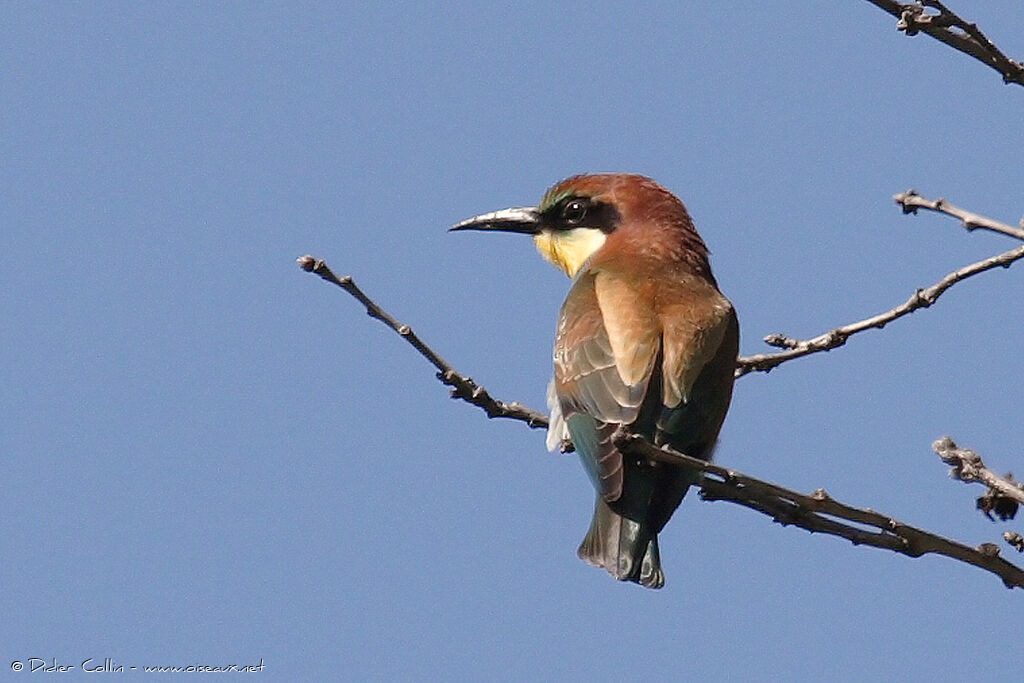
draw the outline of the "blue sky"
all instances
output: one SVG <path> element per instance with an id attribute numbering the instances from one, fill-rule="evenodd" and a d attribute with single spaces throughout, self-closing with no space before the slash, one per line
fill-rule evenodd
<path id="1" fill-rule="evenodd" d="M 616 582 L 574 557 L 591 513 L 592 489 L 574 458 L 546 453 L 542 434 L 449 400 L 425 362 L 342 293 L 296 268 L 295 257 L 311 252 L 355 281 L 455 365 L 501 398 L 543 408 L 555 315 L 569 284 L 516 235 L 446 234 L 447 225 L 483 211 L 534 203 L 554 181 L 579 172 L 626 171 L 650 174 L 685 200 L 712 252 L 716 277 L 740 314 L 743 353 L 757 353 L 767 333 L 809 336 L 889 308 L 958 267 L 1016 246 L 1005 236 L 965 232 L 948 217 L 902 217 L 890 196 L 910 187 L 1014 224 L 1021 214 L 1022 88 L 1003 86 L 996 72 L 926 37 L 904 38 L 893 19 L 865 1 L 827 3 L 678 3 L 358 4 L 312 3 L 8 3 L 0 33 L 0 97 L 3 101 L 0 266 L 0 445 L 3 485 L 0 521 L 0 667 L 15 681 L 9 662 L 35 657 L 78 666 L 89 657 L 127 666 L 264 664 L 269 680 L 622 680 L 959 680 L 1003 673 L 1019 643 L 1022 596 L 978 569 L 940 558 L 911 559 L 780 526 L 744 508 L 688 497 L 661 538 L 667 586 L 658 592 Z M 995 470 L 1021 469 L 1020 416 L 1024 265 L 960 283 L 932 309 L 852 339 L 847 347 L 740 379 L 717 455 L 720 463 L 802 491 L 825 487 L 835 497 L 973 544 L 997 540 L 1003 529 L 972 510 L 977 490 L 949 480 L 929 444 L 943 434 L 980 451 Z M 1024 16 L 1017 2 L 958 7 L 1012 57 L 1024 58 Z"/>

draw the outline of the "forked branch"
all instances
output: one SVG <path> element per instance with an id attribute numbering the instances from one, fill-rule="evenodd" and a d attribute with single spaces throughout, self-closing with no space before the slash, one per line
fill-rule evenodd
<path id="1" fill-rule="evenodd" d="M 984 63 L 1001 74 L 1005 83 L 1024 85 L 1024 65 L 1007 57 L 975 24 L 966 21 L 938 0 L 921 0 L 913 3 L 899 2 L 892 0 L 867 0 L 898 19 L 897 28 L 910 37 L 922 32 Z M 929 8 L 938 12 L 928 12 Z"/>
<path id="2" fill-rule="evenodd" d="M 850 336 L 874 328 L 881 329 L 890 322 L 933 304 L 951 286 L 972 276 L 997 267 L 1007 268 L 1016 261 L 1024 257 L 1024 245 L 961 268 L 948 274 L 931 287 L 916 290 L 906 302 L 894 308 L 866 319 L 838 327 L 811 339 L 796 339 L 780 334 L 767 335 L 764 340 L 768 345 L 786 349 L 780 352 L 741 357 L 737 361 L 736 377 L 740 377 L 754 371 L 769 371 L 786 361 L 843 346 Z M 942 199 L 930 201 L 911 190 L 894 196 L 895 201 L 900 204 L 905 213 L 916 213 L 918 208 L 934 211 L 958 218 L 968 230 L 980 228 L 998 232 L 1024 240 L 1024 230 L 962 209 Z"/>
<path id="3" fill-rule="evenodd" d="M 1008 267 L 1014 262 L 1024 257 L 1024 245 L 998 255 L 969 265 L 948 274 L 931 287 L 916 290 L 906 302 L 890 310 L 863 320 L 838 327 L 811 339 L 799 340 L 779 334 L 768 335 L 763 340 L 769 345 L 787 349 L 781 352 L 741 357 L 737 360 L 736 376 L 740 377 L 754 371 L 769 371 L 786 361 L 839 347 L 845 344 L 848 338 L 854 334 L 875 328 L 881 329 L 891 322 L 922 308 L 929 307 L 951 286 L 969 277 L 996 267 Z"/>

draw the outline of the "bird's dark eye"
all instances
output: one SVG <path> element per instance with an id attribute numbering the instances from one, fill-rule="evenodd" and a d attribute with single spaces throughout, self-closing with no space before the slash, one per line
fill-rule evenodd
<path id="1" fill-rule="evenodd" d="M 562 217 L 565 222 L 573 225 L 581 223 L 586 216 L 588 205 L 586 201 L 582 199 L 573 199 L 565 204 L 562 211 Z"/>

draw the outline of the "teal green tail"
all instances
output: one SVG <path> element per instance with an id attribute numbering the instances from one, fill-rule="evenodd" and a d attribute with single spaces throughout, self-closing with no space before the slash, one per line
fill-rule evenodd
<path id="1" fill-rule="evenodd" d="M 618 580 L 635 582 L 648 588 L 661 588 L 664 584 L 664 574 L 661 567 L 657 535 L 648 530 L 648 525 L 637 522 L 619 515 L 598 494 L 590 528 L 578 551 L 579 557 L 594 566 L 603 568 Z"/>

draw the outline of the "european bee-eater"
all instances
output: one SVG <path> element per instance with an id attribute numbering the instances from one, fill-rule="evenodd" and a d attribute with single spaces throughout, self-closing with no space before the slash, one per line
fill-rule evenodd
<path id="1" fill-rule="evenodd" d="M 489 230 L 531 234 L 541 255 L 572 278 L 572 286 L 559 314 L 554 350 L 554 376 L 548 398 L 551 415 L 547 446 L 552 450 L 569 436 L 597 492 L 593 521 L 577 553 L 586 562 L 605 569 L 616 578 L 656 589 L 664 584 L 657 537 L 697 477 L 689 470 L 669 464 L 625 458 L 615 446 L 615 437 L 624 430 L 698 458 L 710 459 L 730 401 L 739 339 L 738 321 L 731 303 L 720 293 L 710 268 L 707 249 L 681 200 L 649 178 L 625 173 L 572 176 L 551 188 L 536 207 L 507 209 L 474 217 L 455 225 L 451 230 Z"/>

